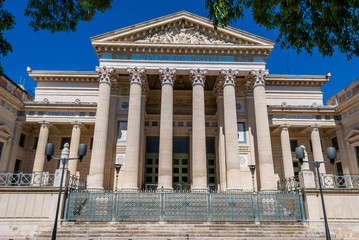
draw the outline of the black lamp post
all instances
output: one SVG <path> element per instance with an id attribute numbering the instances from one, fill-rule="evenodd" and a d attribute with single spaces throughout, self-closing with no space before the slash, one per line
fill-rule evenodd
<path id="1" fill-rule="evenodd" d="M 122 164 L 121 164 L 116 161 L 116 163 L 114 165 L 116 172 L 115 189 L 115 194 L 113 207 L 112 222 L 115 222 L 115 214 L 117 201 L 118 187 L 117 189 L 118 181 L 118 177 L 120 170 L 122 166 Z"/>
<path id="2" fill-rule="evenodd" d="M 255 185 L 255 180 L 254 176 L 256 165 L 248 165 L 249 168 L 251 172 L 252 176 L 252 180 L 253 192 L 257 191 L 256 190 Z"/>
<path id="3" fill-rule="evenodd" d="M 48 143 L 46 144 L 45 153 L 48 162 L 52 159 L 61 161 L 62 165 L 62 170 L 60 186 L 59 191 L 56 213 L 53 230 L 52 235 L 52 240 L 56 240 L 57 226 L 57 221 L 59 212 L 59 208 L 61 196 L 63 181 L 65 167 L 69 160 L 79 160 L 81 163 L 83 158 L 86 154 L 87 148 L 87 144 L 79 144 L 78 153 L 79 157 L 75 158 L 67 158 L 69 157 L 61 158 L 53 158 L 52 156 L 54 153 L 54 144 L 52 143 Z"/>
<path id="4" fill-rule="evenodd" d="M 325 206 L 323 194 L 322 186 L 319 168 L 321 163 L 322 164 L 329 163 L 334 166 L 334 162 L 336 158 L 336 149 L 333 147 L 328 147 L 327 150 L 327 155 L 330 160 L 331 161 L 302 161 L 305 157 L 304 149 L 301 147 L 296 147 L 296 156 L 299 160 L 301 164 L 304 162 L 313 163 L 317 171 L 318 181 L 318 185 L 319 183 L 321 197 L 322 207 L 325 224 L 326 240 L 331 240 L 331 238 L 328 224 L 327 219 Z"/>

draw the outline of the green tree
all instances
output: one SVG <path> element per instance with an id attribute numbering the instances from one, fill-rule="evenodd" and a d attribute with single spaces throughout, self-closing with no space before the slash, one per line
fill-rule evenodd
<path id="1" fill-rule="evenodd" d="M 255 22 L 265 27 L 269 30 L 278 29 L 280 33 L 275 41 L 279 42 L 282 49 L 292 48 L 298 53 L 303 52 L 311 54 L 316 47 L 323 56 L 332 56 L 336 46 L 338 50 L 346 55 L 348 60 L 355 56 L 359 56 L 359 0 L 328 0 L 324 1 L 314 0 L 206 0 L 206 7 L 209 11 L 209 16 L 213 21 L 215 27 L 219 26 L 224 27 L 234 22 L 243 17 L 245 8 L 251 10 Z"/>
<path id="2" fill-rule="evenodd" d="M 29 0 L 27 7 L 25 10 L 25 16 L 29 16 L 31 20 L 29 24 L 35 31 L 42 30 L 48 30 L 54 33 L 54 32 L 67 31 L 65 32 L 76 31 L 77 24 L 81 21 L 91 21 L 97 12 L 103 12 L 110 8 L 113 0 Z M 9 30 L 13 28 L 15 24 L 15 19 L 13 15 L 7 11 L 3 9 L 3 7 L 5 0 L 0 0 L 0 54 L 4 57 L 10 52 L 12 52 L 12 45 L 4 38 L 3 33 L 5 30 Z M 0 75 L 2 72 L 1 63 L 0 65 Z"/>
<path id="3" fill-rule="evenodd" d="M 0 0 L 0 53 L 4 58 L 8 53 L 9 51 L 12 52 L 12 47 L 8 41 L 4 38 L 4 34 L 2 33 L 6 30 L 8 30 L 12 29 L 15 24 L 14 17 L 12 14 L 7 11 L 3 9 L 3 5 L 5 0 Z M 2 74 L 2 70 L 1 63 L 0 64 L 0 74 Z"/>

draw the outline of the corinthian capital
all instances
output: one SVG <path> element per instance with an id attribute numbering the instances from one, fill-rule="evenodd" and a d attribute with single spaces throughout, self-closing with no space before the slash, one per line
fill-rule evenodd
<path id="1" fill-rule="evenodd" d="M 206 69 L 200 70 L 199 68 L 197 69 L 190 69 L 190 77 L 192 82 L 192 86 L 198 85 L 202 85 L 203 86 L 205 81 L 205 77 L 207 73 L 207 71 Z"/>
<path id="2" fill-rule="evenodd" d="M 263 70 L 261 69 L 257 71 L 256 70 L 252 70 L 251 72 L 251 76 L 253 87 L 260 86 L 264 86 L 265 84 L 265 78 L 268 74 L 268 70 Z"/>
<path id="3" fill-rule="evenodd" d="M 172 69 L 166 68 L 167 69 L 159 68 L 160 78 L 162 85 L 167 84 L 173 85 L 174 81 L 175 81 L 176 73 L 176 69 Z"/>
<path id="4" fill-rule="evenodd" d="M 105 66 L 98 68 L 99 78 L 100 83 L 106 83 L 111 84 L 111 79 L 113 78 L 114 74 L 115 71 L 113 67 L 108 68 Z"/>
<path id="5" fill-rule="evenodd" d="M 223 70 L 222 68 L 221 73 L 223 84 L 223 86 L 229 85 L 233 85 L 234 87 L 235 83 L 235 78 L 239 73 L 239 71 L 237 70 L 227 69 L 229 70 Z"/>
<path id="6" fill-rule="evenodd" d="M 144 76 L 145 70 L 144 68 L 139 68 L 136 67 L 132 68 L 127 68 L 127 72 L 129 73 L 129 79 L 131 84 L 136 83 L 141 85 Z"/>

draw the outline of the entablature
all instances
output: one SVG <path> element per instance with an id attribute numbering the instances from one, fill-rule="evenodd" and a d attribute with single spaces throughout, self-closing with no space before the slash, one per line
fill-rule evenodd
<path id="1" fill-rule="evenodd" d="M 278 86 L 276 85 L 285 86 L 322 86 L 327 82 L 328 82 L 330 77 L 330 73 L 326 74 L 328 75 L 289 75 L 269 74 L 266 78 L 266 85 L 269 86 Z"/>

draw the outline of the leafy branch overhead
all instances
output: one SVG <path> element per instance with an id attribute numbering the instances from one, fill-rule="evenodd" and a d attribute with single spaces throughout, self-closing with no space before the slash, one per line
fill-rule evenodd
<path id="1" fill-rule="evenodd" d="M 63 31 L 69 32 L 70 31 L 76 31 L 77 24 L 81 21 L 91 21 L 97 12 L 103 12 L 111 7 L 113 0 L 29 0 L 27 7 L 25 10 L 25 15 L 31 18 L 29 25 L 36 31 L 41 30 L 48 30 L 53 33 Z M 5 30 L 9 30 L 13 28 L 15 24 L 15 17 L 7 11 L 3 9 L 5 0 L 0 0 L 0 55 L 5 56 L 10 52 L 12 52 L 12 45 L 4 38 L 3 33 Z M 0 63 L 0 75 L 3 71 Z"/>
<path id="2" fill-rule="evenodd" d="M 42 30 L 48 30 L 52 32 L 52 33 L 62 31 L 75 31 L 79 21 L 88 21 L 92 20 L 95 15 L 98 11 L 103 12 L 107 9 L 110 8 L 113 0 L 29 0 L 28 6 L 25 10 L 25 16 L 29 16 L 31 20 L 29 24 L 35 31 Z"/>
<path id="3" fill-rule="evenodd" d="M 355 0 L 347 0 L 343 1 L 331 0 L 322 1 L 312 0 L 242 0 L 206 0 L 206 7 L 209 11 L 209 16 L 213 21 L 215 27 L 219 26 L 224 27 L 236 21 L 244 16 L 244 9 L 248 9 L 252 11 L 254 21 L 269 30 L 278 29 L 279 33 L 278 37 L 276 41 L 280 43 L 282 49 L 286 49 L 290 48 L 295 49 L 297 53 L 304 52 L 311 54 L 316 46 L 323 56 L 332 56 L 336 47 L 347 56 L 348 60 L 355 56 L 359 56 L 359 1 Z"/>

